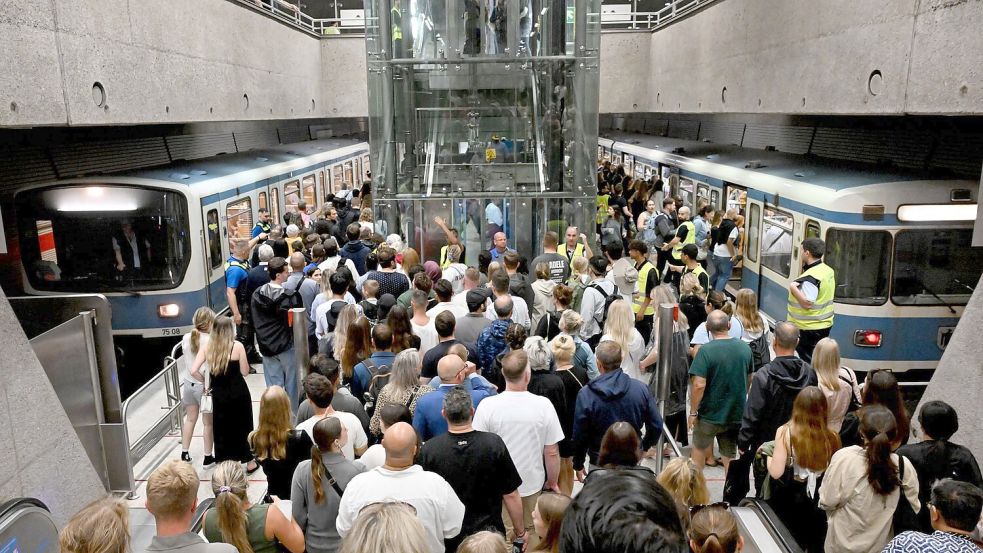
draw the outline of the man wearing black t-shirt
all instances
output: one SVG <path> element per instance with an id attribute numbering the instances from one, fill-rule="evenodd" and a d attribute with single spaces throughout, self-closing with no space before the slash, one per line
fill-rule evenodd
<path id="1" fill-rule="evenodd" d="M 425 441 L 417 460 L 424 470 L 439 474 L 449 483 L 465 506 L 465 515 L 461 532 L 457 538 L 445 540 L 446 550 L 453 553 L 463 538 L 486 529 L 505 535 L 502 513 L 503 501 L 514 528 L 524 529 L 522 503 L 518 490 L 521 479 L 503 440 L 495 434 L 472 429 L 473 406 L 471 396 L 462 387 L 457 387 L 445 394 L 442 413 L 448 422 L 449 432 Z"/>
<path id="2" fill-rule="evenodd" d="M 438 344 L 427 351 L 423 358 L 421 374 L 421 378 L 428 382 L 438 375 L 437 366 L 439 361 L 449 353 L 450 348 L 456 344 L 463 344 L 468 350 L 468 361 L 477 364 L 478 358 L 472 345 L 464 344 L 455 339 L 454 333 L 456 325 L 456 319 L 451 311 L 443 311 L 435 317 L 434 325 L 438 338 Z"/>

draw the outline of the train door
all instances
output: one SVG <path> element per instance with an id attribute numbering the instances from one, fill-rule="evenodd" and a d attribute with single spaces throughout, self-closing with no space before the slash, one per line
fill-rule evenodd
<path id="1" fill-rule="evenodd" d="M 760 263 L 761 233 L 761 222 L 763 207 L 762 202 L 752 199 L 748 199 L 746 205 L 747 214 L 745 220 L 744 234 L 746 238 L 747 246 L 744 251 L 744 257 L 741 264 L 743 268 L 741 274 L 740 287 L 753 290 L 760 295 L 761 275 Z"/>
<path id="2" fill-rule="evenodd" d="M 730 183 L 725 182 L 725 203 L 723 208 L 725 212 L 731 209 L 735 210 L 737 215 L 744 219 L 744 225 L 739 225 L 739 229 L 743 230 L 746 226 L 747 208 L 748 197 L 746 188 Z M 739 287 L 742 281 L 743 265 L 743 260 L 735 265 L 730 281 L 734 284 L 735 287 Z M 747 245 L 746 236 L 746 232 L 740 234 L 737 245 L 738 255 L 743 255 Z"/>
<path id="3" fill-rule="evenodd" d="M 206 292 L 208 305 L 215 309 L 220 302 L 224 306 L 224 264 L 223 235 L 218 206 L 217 203 L 202 207 L 202 215 L 205 223 L 203 240 L 204 254 L 204 269 L 206 277 Z"/>
<path id="4" fill-rule="evenodd" d="M 788 285 L 789 279 L 794 277 L 799 273 L 797 243 L 801 242 L 801 219 L 797 224 L 794 213 L 765 202 L 763 206 L 760 242 L 761 281 L 760 285 L 759 304 L 764 311 L 777 320 L 785 317 L 787 311 Z"/>

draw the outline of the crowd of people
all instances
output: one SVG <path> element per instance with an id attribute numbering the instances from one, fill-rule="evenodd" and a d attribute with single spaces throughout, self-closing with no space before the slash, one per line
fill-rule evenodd
<path id="1" fill-rule="evenodd" d="M 949 441 L 958 428 L 957 414 L 943 401 L 927 402 L 918 413 L 921 441 L 908 443 L 911 425 L 896 378 L 888 371 L 869 373 L 863 383 L 840 362 L 837 342 L 831 338 L 833 271 L 822 262 L 824 244 L 817 238 L 802 243 L 803 271 L 789 289 L 789 319 L 769 329 L 752 290 L 741 289 L 730 299 L 723 291 L 741 244 L 735 215 L 715 222 L 713 208 L 679 205 L 667 197 L 660 213 L 646 183 L 620 181 L 618 168 L 602 167 L 599 176 L 608 218 L 598 222 L 601 252 L 593 253 L 576 227 L 542 236 L 542 252 L 529 263 L 497 232 L 476 266 L 465 265 L 460 237 L 437 218 L 449 239 L 438 260 L 423 261 L 398 235 L 380 236 L 368 215 L 335 198 L 317 214 L 290 213 L 282 234 L 262 211 L 251 241 L 234 241 L 226 278 L 232 317 L 200 308 L 184 341 L 182 401 L 186 409 L 181 459 L 162 464 L 147 482 L 146 503 L 158 529 L 148 551 L 435 553 L 439 552 L 739 552 L 745 544 L 731 507 L 752 493 L 770 503 L 795 540 L 808 552 L 978 551 L 983 478 L 970 451 Z M 65 553 L 124 553 L 128 548 L 127 508 L 117 499 L 101 499 L 74 516 L 60 535 Z M 671 459 L 657 475 L 641 461 L 670 453 L 658 448 L 664 425 L 675 441 L 692 449 L 689 457 Z M 199 477 L 208 478 L 215 502 L 202 519 L 202 538 L 189 530 L 197 506 Z M 727 469 L 723 501 L 712 502 L 703 471 L 707 464 Z M 680 304 L 669 345 L 659 343 L 659 304 Z M 256 427 L 246 376 L 260 363 L 265 383 Z M 302 306 L 310 318 L 308 343 L 295 344 L 288 311 Z M 661 413 L 656 401 L 660 355 L 669 355 L 668 396 Z M 199 416 L 204 421 L 202 475 L 188 452 Z M 249 500 L 249 474 L 262 469 L 268 486 L 259 502 Z M 306 377 L 298 379 L 296 347 L 306 347 L 311 358 Z"/>

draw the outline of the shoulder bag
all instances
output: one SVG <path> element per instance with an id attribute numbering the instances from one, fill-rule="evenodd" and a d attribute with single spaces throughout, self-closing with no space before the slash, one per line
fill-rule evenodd
<path id="1" fill-rule="evenodd" d="M 904 466 L 905 456 L 898 455 L 899 495 L 898 502 L 893 517 L 893 531 L 895 535 L 905 531 L 921 531 L 922 529 L 917 516 L 904 491 Z"/>
<path id="2" fill-rule="evenodd" d="M 211 394 L 210 379 L 210 369 L 205 371 L 204 386 L 202 393 L 199 412 L 203 414 L 209 414 L 213 413 L 213 399 Z"/>

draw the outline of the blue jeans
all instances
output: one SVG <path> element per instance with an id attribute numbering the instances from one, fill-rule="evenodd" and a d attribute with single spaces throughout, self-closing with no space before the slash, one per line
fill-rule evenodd
<path id="1" fill-rule="evenodd" d="M 730 257 L 714 255 L 711 256 L 714 269 L 714 273 L 711 282 L 711 286 L 714 290 L 723 291 L 727 283 L 731 276 L 733 269 L 733 263 Z"/>
<path id="2" fill-rule="evenodd" d="M 294 346 L 274 356 L 262 355 L 265 382 L 267 387 L 275 385 L 283 387 L 291 400 L 292 406 L 295 413 L 300 403 L 297 378 L 296 360 Z"/>

